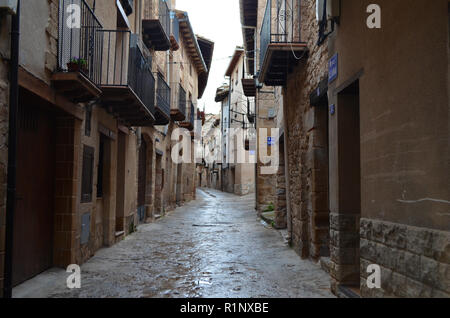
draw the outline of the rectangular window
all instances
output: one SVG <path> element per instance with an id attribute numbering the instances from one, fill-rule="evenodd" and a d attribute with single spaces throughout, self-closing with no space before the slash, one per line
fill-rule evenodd
<path id="1" fill-rule="evenodd" d="M 95 149 L 88 146 L 84 146 L 83 155 L 82 183 L 82 187 L 81 200 L 82 203 L 87 203 L 92 202 L 93 182 L 93 171 L 94 159 Z"/>
<path id="2" fill-rule="evenodd" d="M 102 135 L 100 139 L 99 156 L 98 168 L 97 177 L 97 198 L 102 198 L 103 196 L 103 182 L 104 162 L 104 140 Z"/>

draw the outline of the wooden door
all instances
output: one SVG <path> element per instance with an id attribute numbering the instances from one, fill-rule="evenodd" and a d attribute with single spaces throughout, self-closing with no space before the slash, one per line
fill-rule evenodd
<path id="1" fill-rule="evenodd" d="M 35 97 L 32 101 L 21 94 L 19 113 L 18 146 L 17 159 L 17 200 L 14 218 L 13 278 L 13 285 L 15 286 L 50 268 L 53 263 L 53 233 L 54 201 L 55 131 L 55 120 L 51 114 L 38 108 Z"/>

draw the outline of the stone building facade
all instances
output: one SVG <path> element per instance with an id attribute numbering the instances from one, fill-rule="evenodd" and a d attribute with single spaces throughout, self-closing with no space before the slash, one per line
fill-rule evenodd
<path id="1" fill-rule="evenodd" d="M 7 273 L 15 286 L 49 268 L 85 263 L 99 248 L 111 246 L 136 230 L 140 223 L 149 222 L 175 208 L 179 204 L 195 198 L 195 165 L 185 164 L 178 169 L 172 163 L 171 156 L 173 144 L 172 131 L 186 123 L 193 132 L 196 110 L 171 97 L 171 77 L 181 72 L 173 66 L 182 64 L 177 52 L 183 51 L 184 62 L 191 66 L 189 76 L 192 105 L 196 103 L 205 90 L 210 64 L 203 61 L 212 59 L 213 43 L 203 43 L 203 50 L 192 51 L 192 45 L 199 47 L 185 12 L 179 19 L 175 10 L 175 2 L 148 0 L 137 1 L 47 0 L 27 2 L 22 1 L 20 42 L 18 143 L 17 160 L 17 201 L 13 228 L 5 228 L 6 198 L 8 118 L 9 29 L 10 17 L 2 15 L 0 33 L 0 105 L 1 141 L 0 174 L 2 182 L 0 194 L 0 281 L 4 280 L 5 232 L 12 231 L 14 238 L 12 251 L 6 251 L 13 261 L 13 273 Z M 79 33 L 77 26 L 67 27 L 69 4 L 79 5 L 82 14 L 80 23 L 87 33 Z M 183 185 L 180 202 L 173 195 L 178 179 Z M 182 118 L 173 114 L 172 110 L 186 114 Z"/>
<path id="2" fill-rule="evenodd" d="M 10 30 L 10 18 L 3 16 L 0 19 L 0 103 L 0 210 L 5 212 L 6 208 L 7 176 L 8 162 L 8 152 L 9 110 L 8 106 L 9 102 L 9 78 L 8 61 L 10 57 L 10 48 L 4 43 L 9 43 L 8 39 Z M 6 215 L 5 213 L 0 213 L 0 297 L 2 297 L 3 293 L 5 255 Z"/>
<path id="3" fill-rule="evenodd" d="M 449 28 L 448 1 L 378 1 L 382 17 L 380 29 L 368 28 L 366 11 L 371 1 L 341 1 L 339 22 L 328 41 L 329 59 L 337 58 L 339 67 L 337 77 L 329 84 L 329 106 L 334 105 L 335 113 L 330 116 L 330 198 L 333 290 L 339 293 L 345 292 L 345 286 L 355 284 L 360 287 L 362 297 L 450 297 L 450 222 L 447 214 L 450 196 L 449 171 L 449 68 Z M 368 289 L 366 282 L 368 264 L 378 264 L 381 268 L 381 289 Z M 420 45 L 414 50 L 409 49 L 412 40 Z M 353 181 L 358 187 L 348 186 Z"/>
<path id="4" fill-rule="evenodd" d="M 241 15 L 248 63 L 255 66 L 257 90 L 262 91 L 267 84 L 282 90 L 284 134 L 279 143 L 284 143 L 285 157 L 286 218 L 292 247 L 301 255 L 320 262 L 330 274 L 332 292 L 343 297 L 449 297 L 450 282 L 448 252 L 450 244 L 450 229 L 446 214 L 449 196 L 448 171 L 448 123 L 448 83 L 449 45 L 448 1 L 436 1 L 431 5 L 425 1 L 377 1 L 382 13 L 382 29 L 367 27 L 369 1 L 329 0 L 325 11 L 326 23 L 320 23 L 325 12 L 316 13 L 317 1 L 271 1 L 241 0 Z M 368 268 L 372 263 L 381 267 L 381 289 L 367 287 Z M 422 43 L 416 50 L 410 50 L 411 42 Z M 261 52 L 260 58 L 251 52 Z"/>
<path id="5" fill-rule="evenodd" d="M 227 120 L 222 123 L 228 129 L 227 133 L 222 137 L 225 139 L 224 162 L 225 164 L 223 174 L 223 186 L 226 191 L 232 193 L 239 195 L 246 195 L 254 192 L 255 186 L 255 169 L 253 164 L 255 155 L 250 155 L 250 147 L 246 148 L 246 142 L 250 142 L 249 130 L 253 128 L 253 124 L 249 120 L 247 116 L 248 101 L 244 94 L 241 79 L 245 77 L 244 60 L 244 48 L 237 47 L 230 62 L 225 75 L 229 82 L 229 88 L 227 102 L 227 107 L 222 109 L 223 112 L 228 110 Z"/>
<path id="6" fill-rule="evenodd" d="M 220 115 L 210 114 L 206 114 L 205 123 L 202 127 L 202 148 L 200 148 L 201 153 L 197 156 L 204 158 L 204 162 L 198 167 L 199 180 L 198 185 L 199 187 L 210 188 L 218 190 L 222 189 L 221 179 L 222 171 L 219 167 L 219 163 L 221 163 L 221 129 L 220 124 L 221 122 Z"/>
<path id="7" fill-rule="evenodd" d="M 322 106 L 311 105 L 310 94 L 317 89 L 321 81 L 327 77 L 327 62 L 328 56 L 326 46 L 316 46 L 318 25 L 316 18 L 316 7 L 314 1 L 301 1 L 299 42 L 306 42 L 308 49 L 308 57 L 301 60 L 293 69 L 292 73 L 288 75 L 284 92 L 286 127 L 287 156 L 289 176 L 288 180 L 289 186 L 290 218 L 292 233 L 292 244 L 294 248 L 300 255 L 317 259 L 322 256 L 329 256 L 329 219 L 328 196 L 328 145 L 327 108 Z"/>
<path id="8" fill-rule="evenodd" d="M 254 119 L 257 137 L 257 143 L 258 149 L 256 165 L 256 181 L 255 185 L 256 199 L 256 208 L 259 214 L 274 209 L 275 216 L 274 220 L 276 228 L 283 228 L 287 227 L 285 199 L 286 185 L 284 181 L 285 167 L 283 162 L 276 163 L 279 168 L 269 168 L 274 162 L 270 160 L 262 160 L 262 156 L 270 156 L 275 148 L 268 142 L 268 138 L 279 138 L 279 142 L 284 140 L 283 99 L 281 88 L 265 84 L 256 80 L 262 62 L 260 57 L 259 50 L 261 39 L 261 30 L 266 9 L 267 1 L 252 1 L 240 1 L 241 13 L 241 23 L 243 28 L 244 46 L 246 53 L 245 63 L 246 67 L 246 73 L 243 79 L 245 96 L 253 100 L 254 106 L 249 111 L 249 115 Z M 276 145 L 279 151 L 284 152 L 284 143 L 277 143 Z M 277 137 L 274 129 L 278 129 L 279 134 Z M 260 149 L 266 149 L 263 154 Z M 264 172 L 268 167 L 270 172 Z"/>

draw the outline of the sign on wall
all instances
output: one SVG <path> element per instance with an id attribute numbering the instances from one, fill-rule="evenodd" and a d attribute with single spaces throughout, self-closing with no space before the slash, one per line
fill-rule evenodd
<path id="1" fill-rule="evenodd" d="M 334 81 L 337 78 L 338 74 L 338 53 L 336 53 L 330 60 L 328 64 L 329 81 L 328 82 L 330 83 Z"/>
<path id="2" fill-rule="evenodd" d="M 273 137 L 268 137 L 268 146 L 274 146 L 275 144 L 275 138 Z"/>

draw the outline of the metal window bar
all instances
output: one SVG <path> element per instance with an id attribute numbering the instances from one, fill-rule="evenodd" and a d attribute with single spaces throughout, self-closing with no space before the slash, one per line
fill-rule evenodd
<path id="1" fill-rule="evenodd" d="M 191 100 L 190 105 L 191 103 L 190 112 L 190 122 L 193 126 L 195 123 L 195 108 L 193 103 Z"/>
<path id="2" fill-rule="evenodd" d="M 301 43 L 301 0 L 268 0 L 260 34 L 261 43 L 260 58 L 260 64 L 263 63 L 269 44 L 276 43 Z"/>
<path id="3" fill-rule="evenodd" d="M 158 15 L 160 21 L 164 31 L 168 38 L 170 35 L 170 26 L 171 22 L 170 15 L 170 10 L 167 3 L 167 0 L 159 0 Z"/>
<path id="4" fill-rule="evenodd" d="M 69 72 L 67 64 L 74 58 L 85 60 L 86 64 L 80 71 L 82 73 L 95 84 L 99 84 L 101 79 L 102 61 L 102 40 L 101 35 L 97 31 L 103 29 L 102 25 L 94 13 L 85 0 L 59 0 L 58 43 L 58 71 L 63 72 Z"/>
<path id="5" fill-rule="evenodd" d="M 157 104 L 160 109 L 166 114 L 170 114 L 171 96 L 171 91 L 170 87 L 166 82 L 162 76 L 162 75 L 158 73 L 157 94 Z"/>
<path id="6" fill-rule="evenodd" d="M 104 62 L 102 69 L 101 86 L 110 86 L 129 87 L 136 94 L 147 109 L 154 115 L 155 99 L 155 79 L 151 71 L 151 59 L 140 46 L 142 46 L 137 35 L 133 34 L 129 31 L 121 30 L 100 30 L 99 33 L 102 33 L 103 45 L 102 53 Z"/>
<path id="7" fill-rule="evenodd" d="M 256 107 L 254 98 L 248 98 L 247 101 L 247 117 L 250 123 L 254 123 L 256 115 Z"/>
<path id="8" fill-rule="evenodd" d="M 179 84 L 178 109 L 182 112 L 184 116 L 186 116 L 187 106 L 187 96 L 186 92 L 181 85 L 182 84 Z"/>

